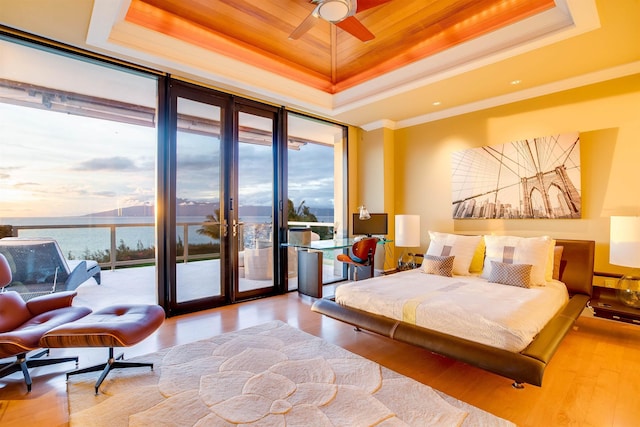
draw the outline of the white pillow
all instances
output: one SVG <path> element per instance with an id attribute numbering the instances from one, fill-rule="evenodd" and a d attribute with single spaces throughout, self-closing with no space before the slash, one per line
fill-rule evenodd
<path id="1" fill-rule="evenodd" d="M 430 243 L 426 254 L 433 256 L 454 256 L 453 265 L 453 274 L 458 275 L 469 275 L 469 269 L 475 252 L 482 239 L 482 236 L 466 236 L 429 231 Z"/>
<path id="2" fill-rule="evenodd" d="M 531 274 L 531 285 L 538 286 L 544 286 L 547 280 L 551 280 L 553 271 L 553 257 L 555 242 L 556 241 L 547 236 L 527 238 L 512 236 L 500 236 L 486 235 L 484 238 L 486 247 L 485 252 L 485 260 L 483 270 L 481 277 L 488 279 L 491 277 L 492 261 L 519 264 L 528 264 L 532 265 Z"/>

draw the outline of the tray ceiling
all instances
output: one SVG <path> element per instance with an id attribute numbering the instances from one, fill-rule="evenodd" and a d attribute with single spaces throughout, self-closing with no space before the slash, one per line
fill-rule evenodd
<path id="1" fill-rule="evenodd" d="M 372 41 L 364 42 L 327 21 L 317 18 L 312 28 L 296 40 L 288 38 L 295 28 L 314 10 L 315 5 L 307 0 L 289 0 L 267 1 L 244 0 L 132 0 L 125 16 L 126 21 L 223 55 L 285 76 L 296 81 L 331 94 L 337 93 L 434 54 L 555 7 L 554 0 L 360 0 L 368 9 L 354 16 L 376 36 Z"/>

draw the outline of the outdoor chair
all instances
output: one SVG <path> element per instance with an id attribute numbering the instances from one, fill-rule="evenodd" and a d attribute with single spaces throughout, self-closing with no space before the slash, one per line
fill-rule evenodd
<path id="1" fill-rule="evenodd" d="M 81 284 L 93 277 L 100 284 L 100 268 L 96 261 L 91 260 L 71 261 L 66 260 L 57 242 L 51 239 L 13 238 L 0 238 L 0 254 L 4 255 L 9 263 L 13 279 L 7 286 L 7 290 L 13 290 L 21 294 L 25 300 L 49 293 L 74 290 Z"/>

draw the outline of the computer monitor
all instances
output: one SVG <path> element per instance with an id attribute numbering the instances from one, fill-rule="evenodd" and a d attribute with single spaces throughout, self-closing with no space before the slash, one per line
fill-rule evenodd
<path id="1" fill-rule="evenodd" d="M 373 236 L 388 235 L 388 213 L 371 213 L 369 219 L 365 220 L 359 219 L 359 213 L 353 213 L 352 231 L 353 235 L 362 235 Z"/>

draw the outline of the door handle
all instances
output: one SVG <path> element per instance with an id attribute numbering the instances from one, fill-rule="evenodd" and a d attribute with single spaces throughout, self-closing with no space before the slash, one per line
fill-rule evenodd
<path id="1" fill-rule="evenodd" d="M 221 221 L 220 227 L 221 225 L 221 233 L 223 237 L 227 237 L 228 231 L 228 227 L 227 220 L 225 219 Z"/>
<path id="2" fill-rule="evenodd" d="M 234 238 L 237 237 L 238 233 L 238 223 L 235 218 L 233 221 L 233 226 L 232 228 L 233 232 L 233 236 Z"/>

